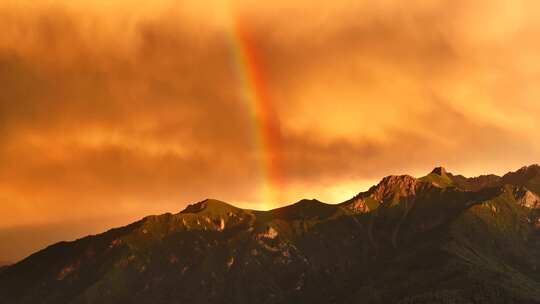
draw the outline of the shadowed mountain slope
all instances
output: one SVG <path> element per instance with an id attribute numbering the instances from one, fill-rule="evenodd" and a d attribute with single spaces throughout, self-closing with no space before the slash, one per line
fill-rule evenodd
<path id="1" fill-rule="evenodd" d="M 147 217 L 130 225 L 71 242 L 58 243 L 0 271 L 0 303 L 357 303 L 540 303 L 540 171 L 538 166 L 530 166 L 500 177 L 491 175 L 469 178 L 449 173 L 443 168 L 436 168 L 428 175 L 418 179 L 407 175 L 386 177 L 378 184 L 341 204 L 333 205 L 314 200 L 303 200 L 288 206 L 267 211 L 240 209 L 221 201 L 209 199 L 189 206 L 179 213 Z"/>

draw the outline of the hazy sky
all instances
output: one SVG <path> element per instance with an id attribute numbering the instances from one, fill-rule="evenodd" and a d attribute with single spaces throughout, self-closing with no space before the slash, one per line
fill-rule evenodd
<path id="1" fill-rule="evenodd" d="M 112 1 L 106 4 L 83 1 L 2 0 L 0 10 L 0 260 L 15 260 L 51 242 L 76 237 L 126 223 L 148 214 L 179 211 L 189 204 L 211 196 L 246 208 L 271 208 L 261 197 L 260 149 L 254 142 L 253 118 L 243 98 L 234 60 L 231 23 L 240 22 L 249 33 L 270 98 L 281 140 L 282 205 L 313 196 L 327 202 L 341 202 L 391 173 L 426 174 L 433 166 L 444 165 L 451 171 L 471 175 L 506 172 L 537 161 L 540 154 L 540 58 L 540 5 L 535 1 L 389 1 L 275 1 Z"/>

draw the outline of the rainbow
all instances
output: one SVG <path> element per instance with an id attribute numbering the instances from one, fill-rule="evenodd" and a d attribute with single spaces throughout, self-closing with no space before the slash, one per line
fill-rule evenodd
<path id="1" fill-rule="evenodd" d="M 252 118 L 254 132 L 253 137 L 257 152 L 261 175 L 260 193 L 261 209 L 269 209 L 277 206 L 280 201 L 280 191 L 283 185 L 282 181 L 281 158 L 281 133 L 278 121 L 265 78 L 264 65 L 260 59 L 256 44 L 249 32 L 238 17 L 233 17 L 231 23 L 230 38 L 233 62 L 242 99 L 245 103 Z"/>

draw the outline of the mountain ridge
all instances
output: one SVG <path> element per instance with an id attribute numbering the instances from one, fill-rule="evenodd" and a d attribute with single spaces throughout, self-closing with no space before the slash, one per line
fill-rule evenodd
<path id="1" fill-rule="evenodd" d="M 310 301 L 316 303 L 348 303 L 352 302 L 379 303 L 537 303 L 540 298 L 540 276 L 536 270 L 540 268 L 540 201 L 537 187 L 540 173 L 537 166 L 528 166 L 500 177 L 483 176 L 470 178 L 452 174 L 440 166 L 421 178 L 404 175 L 387 176 L 376 185 L 340 204 L 327 204 L 315 199 L 304 199 L 290 205 L 266 211 L 243 209 L 215 199 L 208 199 L 189 205 L 181 212 L 149 216 L 129 225 L 74 241 L 56 243 L 13 265 L 0 269 L 0 302 L 19 303 L 172 303 L 180 302 L 201 303 L 251 303 L 265 299 L 264 303 L 293 303 Z"/>

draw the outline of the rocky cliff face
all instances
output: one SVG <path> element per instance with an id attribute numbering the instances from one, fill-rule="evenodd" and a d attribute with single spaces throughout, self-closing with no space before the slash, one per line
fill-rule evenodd
<path id="1" fill-rule="evenodd" d="M 76 241 L 55 244 L 0 272 L 0 303 L 319 303 L 538 303 L 540 298 L 540 194 L 535 187 L 539 177 L 537 167 L 531 166 L 502 177 L 467 178 L 449 173 L 443 168 L 437 168 L 425 177 L 417 179 L 408 175 L 384 177 L 379 184 L 341 204 L 331 205 L 315 200 L 303 200 L 288 206 L 268 211 L 245 210 L 217 200 L 206 200 L 189 206 L 179 213 L 150 216 L 130 225 Z"/>
<path id="2" fill-rule="evenodd" d="M 382 205 L 391 205 L 397 203 L 406 199 L 415 197 L 417 191 L 421 191 L 434 185 L 420 181 L 413 177 L 406 175 L 400 176 L 389 176 L 382 179 L 380 183 L 374 186 L 367 191 L 359 194 L 352 199 L 342 204 L 343 207 L 355 213 L 363 213 L 375 210 Z"/>
<path id="3" fill-rule="evenodd" d="M 540 207 L 540 197 L 536 194 L 530 191 L 525 187 L 518 187 L 514 188 L 514 195 L 518 204 L 523 207 L 531 209 L 539 209 Z"/>

